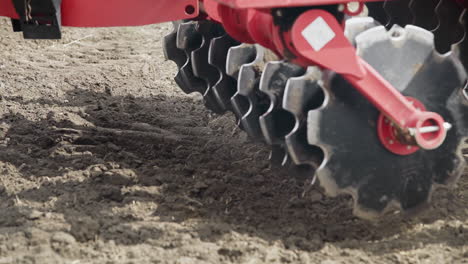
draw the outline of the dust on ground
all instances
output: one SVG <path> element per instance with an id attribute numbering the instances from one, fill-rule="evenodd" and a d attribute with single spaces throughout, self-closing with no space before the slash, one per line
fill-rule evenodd
<path id="1" fill-rule="evenodd" d="M 348 198 L 328 199 L 315 189 L 302 198 L 302 185 L 285 171 L 270 168 L 267 160 L 268 148 L 250 143 L 243 132 L 235 128 L 233 115 L 217 116 L 205 110 L 198 95 L 186 95 L 179 91 L 172 79 L 176 71 L 175 65 L 163 59 L 161 39 L 171 30 L 169 24 L 132 28 L 106 29 L 64 29 L 64 39 L 57 41 L 24 41 L 20 34 L 12 33 L 7 20 L 0 20 L 0 228 L 0 263 L 274 263 L 468 263 L 468 178 L 463 178 L 454 190 L 440 192 L 435 198 L 434 208 L 416 219 L 389 218 L 376 224 L 353 218 Z"/>

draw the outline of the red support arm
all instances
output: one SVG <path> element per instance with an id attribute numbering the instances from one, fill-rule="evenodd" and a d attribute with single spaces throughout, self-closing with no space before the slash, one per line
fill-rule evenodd
<path id="1" fill-rule="evenodd" d="M 424 149 L 434 149 L 438 147 L 445 141 L 446 131 L 444 127 L 444 120 L 439 114 L 418 109 L 412 104 L 396 89 L 366 62 L 356 55 L 356 51 L 346 38 L 340 25 L 332 15 L 325 11 L 316 9 L 307 11 L 299 16 L 295 22 L 290 32 L 284 32 L 292 41 L 289 48 L 301 59 L 300 63 L 308 65 L 316 64 L 341 74 L 384 115 L 405 132 L 414 131 L 413 138 L 417 145 Z M 427 125 L 436 126 L 440 129 L 431 136 L 424 136 L 419 129 Z"/>

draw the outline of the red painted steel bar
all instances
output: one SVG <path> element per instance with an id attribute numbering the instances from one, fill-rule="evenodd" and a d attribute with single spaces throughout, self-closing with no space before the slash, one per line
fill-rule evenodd
<path id="1" fill-rule="evenodd" d="M 99 0 L 63 0 L 61 8 L 62 25 L 74 27 L 102 27 L 125 26 L 135 26 L 159 23 L 184 19 L 196 18 L 199 14 L 199 0 Z M 0 0 L 0 16 L 4 16 L 14 18 L 18 18 L 11 0 Z"/>
<path id="2" fill-rule="evenodd" d="M 234 8 L 271 8 L 286 7 L 309 6 L 330 5 L 333 4 L 345 4 L 351 2 L 373 2 L 384 1 L 382 0 L 215 0 L 224 5 Z"/>

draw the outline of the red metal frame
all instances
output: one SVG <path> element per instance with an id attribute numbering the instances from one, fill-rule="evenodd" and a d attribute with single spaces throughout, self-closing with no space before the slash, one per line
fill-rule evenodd
<path id="1" fill-rule="evenodd" d="M 224 5 L 228 6 L 232 8 L 272 8 L 285 7 L 304 6 L 317 6 L 322 5 L 341 4 L 345 4 L 351 2 L 372 2 L 385 1 L 383 0 L 214 0 Z"/>
<path id="2" fill-rule="evenodd" d="M 18 18 L 18 14 L 17 14 L 15 9 L 11 0 L 0 0 L 0 16 L 8 17 L 13 18 Z"/>
<path id="3" fill-rule="evenodd" d="M 61 7 L 62 25 L 76 27 L 101 27 L 124 26 L 135 26 L 159 23 L 184 19 L 196 18 L 199 14 L 199 0 L 106 0 L 63 0 Z M 0 16 L 4 16 L 14 18 L 18 18 L 11 0 L 0 0 Z"/>

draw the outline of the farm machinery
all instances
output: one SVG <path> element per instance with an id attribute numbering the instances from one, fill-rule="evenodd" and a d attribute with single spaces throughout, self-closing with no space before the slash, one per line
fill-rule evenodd
<path id="1" fill-rule="evenodd" d="M 328 195 L 348 194 L 353 197 L 355 215 L 364 218 L 375 218 L 387 213 L 397 211 L 408 214 L 427 207 L 437 187 L 453 185 L 465 170 L 466 161 L 463 153 L 468 135 L 468 94 L 466 69 L 468 65 L 468 0 L 176 0 L 120 0 L 106 1 L 84 0 L 0 0 L 0 16 L 10 17 L 15 31 L 21 31 L 26 39 L 60 39 L 62 26 L 86 27 L 134 26 L 172 21 L 175 29 L 162 40 L 166 58 L 175 62 L 179 68 L 174 80 L 185 93 L 200 92 L 207 108 L 218 114 L 233 112 L 239 126 L 253 140 L 271 145 L 271 164 L 305 172 L 312 183 L 318 181 Z"/>

